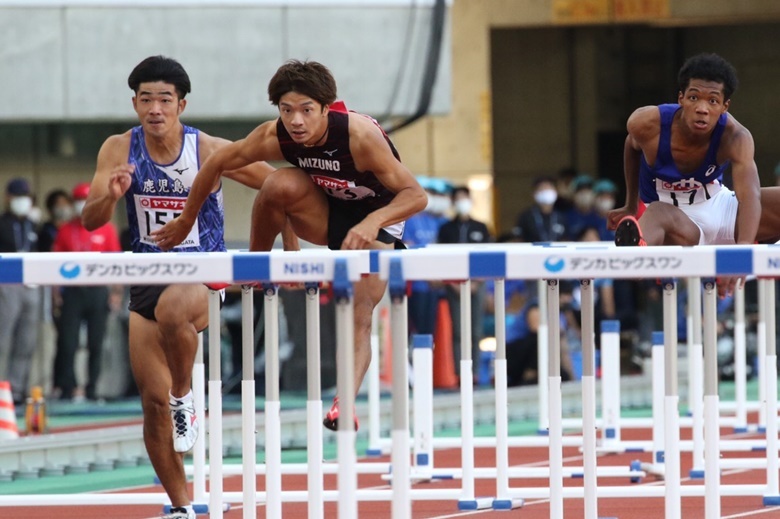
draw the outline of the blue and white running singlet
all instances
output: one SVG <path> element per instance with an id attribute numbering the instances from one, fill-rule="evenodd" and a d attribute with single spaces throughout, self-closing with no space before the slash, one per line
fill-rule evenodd
<path id="1" fill-rule="evenodd" d="M 198 130 L 184 125 L 183 145 L 178 158 L 172 163 L 165 165 L 154 163 L 146 148 L 142 126 L 132 128 L 128 162 L 135 165 L 132 183 L 125 196 L 133 252 L 161 252 L 150 236 L 151 232 L 158 229 L 182 212 L 186 199 L 200 166 L 198 151 Z M 225 251 L 224 236 L 224 213 L 222 187 L 217 191 L 208 195 L 192 229 L 184 241 L 173 249 L 180 252 Z"/>

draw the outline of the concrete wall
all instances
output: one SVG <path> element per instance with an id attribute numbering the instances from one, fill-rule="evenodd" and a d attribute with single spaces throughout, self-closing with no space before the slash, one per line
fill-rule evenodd
<path id="1" fill-rule="evenodd" d="M 319 60 L 331 68 L 338 82 L 340 95 L 353 109 L 374 115 L 413 113 L 417 106 L 421 76 L 425 62 L 432 10 L 430 1 L 416 3 L 385 0 L 369 4 L 310 2 L 247 2 L 221 7 L 219 2 L 206 3 L 194 0 L 172 7 L 171 2 L 111 3 L 101 6 L 86 5 L 82 2 L 45 2 L 43 7 L 12 7 L 23 2 L 0 2 L 0 98 L 13 101 L 0 105 L 0 121 L 93 121 L 120 120 L 133 116 L 126 81 L 131 68 L 148 55 L 163 54 L 177 58 L 189 72 L 194 86 L 188 111 L 190 117 L 214 119 L 255 119 L 275 116 L 275 109 L 267 102 L 266 84 L 280 64 L 290 58 Z M 449 109 L 450 43 L 447 25 L 432 111 L 445 114 Z"/>

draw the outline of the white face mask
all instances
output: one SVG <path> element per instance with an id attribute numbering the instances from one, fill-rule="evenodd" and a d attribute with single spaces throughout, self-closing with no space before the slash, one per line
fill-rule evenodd
<path id="1" fill-rule="evenodd" d="M 69 206 L 62 206 L 53 208 L 53 216 L 55 220 L 63 222 L 70 220 L 74 216 L 73 209 Z"/>
<path id="2" fill-rule="evenodd" d="M 42 210 L 38 207 L 34 206 L 31 207 L 27 216 L 29 220 L 30 220 L 36 225 L 40 223 L 42 216 Z"/>
<path id="3" fill-rule="evenodd" d="M 592 191 L 588 190 L 581 190 L 574 195 L 574 202 L 577 207 L 583 210 L 587 210 L 591 208 L 594 202 L 595 196 Z"/>
<path id="4" fill-rule="evenodd" d="M 534 194 L 534 200 L 540 205 L 553 205 L 557 199 L 557 192 L 553 189 L 544 189 Z"/>
<path id="5" fill-rule="evenodd" d="M 598 211 L 605 213 L 613 209 L 615 204 L 615 200 L 611 198 L 602 197 L 604 198 L 598 198 L 595 202 L 595 206 Z"/>
<path id="6" fill-rule="evenodd" d="M 10 200 L 10 210 L 15 216 L 20 217 L 26 217 L 29 213 L 32 207 L 32 198 L 25 196 L 14 197 L 14 198 Z"/>
<path id="7" fill-rule="evenodd" d="M 467 198 L 463 199 L 459 199 L 454 203 L 456 213 L 461 216 L 466 216 L 470 214 L 472 207 L 472 201 Z"/>
<path id="8" fill-rule="evenodd" d="M 87 201 L 83 200 L 77 200 L 73 202 L 74 212 L 76 216 L 81 216 L 82 211 Z"/>

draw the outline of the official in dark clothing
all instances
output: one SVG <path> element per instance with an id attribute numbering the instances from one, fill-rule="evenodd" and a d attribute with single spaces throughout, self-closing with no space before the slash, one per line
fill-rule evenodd
<path id="1" fill-rule="evenodd" d="M 20 284 L 0 284 L 0 380 L 8 380 L 11 385 L 14 403 L 20 405 L 26 397 L 32 358 L 38 341 L 41 293 L 39 287 L 32 287 Z M 28 181 L 22 178 L 16 178 L 7 183 L 6 196 L 6 212 L 0 216 L 0 253 L 27 252 L 38 252 L 36 225 L 28 217 L 32 204 L 32 194 Z"/>

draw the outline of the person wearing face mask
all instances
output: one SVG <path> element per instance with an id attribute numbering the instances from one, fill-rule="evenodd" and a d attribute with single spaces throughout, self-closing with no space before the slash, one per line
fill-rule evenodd
<path id="1" fill-rule="evenodd" d="M 14 403 L 19 406 L 26 398 L 32 357 L 38 342 L 38 323 L 40 319 L 40 312 L 39 308 L 41 296 L 39 287 L 30 287 L 23 285 L 0 285 L 0 380 L 8 380 L 11 386 Z M 38 239 L 35 225 L 28 217 L 33 204 L 32 194 L 28 180 L 21 178 L 14 178 L 6 185 L 6 198 L 7 210 L 0 218 L 0 253 L 9 253 L 18 252 L 25 253 L 38 251 Z"/>
<path id="2" fill-rule="evenodd" d="M 443 225 L 439 231 L 437 243 L 464 244 L 481 244 L 493 241 L 490 232 L 484 223 L 471 218 L 472 202 L 469 189 L 465 186 L 454 187 L 451 197 L 452 203 L 455 213 L 455 217 Z M 472 358 L 479 358 L 478 344 L 483 337 L 483 321 L 486 291 L 484 283 L 473 280 L 471 301 L 472 317 Z M 456 372 L 459 376 L 461 355 L 460 308 L 460 290 L 458 286 L 446 285 L 446 294 L 450 309 L 453 331 L 453 350 Z M 474 363 L 474 369 L 478 369 L 478 363 Z"/>
<path id="3" fill-rule="evenodd" d="M 595 197 L 593 189 L 593 181 L 591 177 L 586 175 L 579 175 L 573 182 L 573 206 L 566 214 L 568 231 L 571 237 L 577 237 L 586 227 L 594 227 L 599 224 L 600 218 L 594 207 Z"/>
<path id="4" fill-rule="evenodd" d="M 93 286 L 66 286 L 59 290 L 52 290 L 52 304 L 59 319 L 56 356 L 54 362 L 54 386 L 59 398 L 68 400 L 81 395 L 76 393 L 78 386 L 75 375 L 74 364 L 79 342 L 79 334 L 82 322 L 87 324 L 88 374 L 85 395 L 88 400 L 96 400 L 96 385 L 100 374 L 101 358 L 109 311 L 118 309 L 123 294 L 119 287 Z M 118 235 L 113 223 L 109 222 L 91 232 L 82 225 L 81 214 L 90 190 L 90 183 L 80 183 L 72 190 L 73 208 L 73 218 L 60 227 L 52 248 L 53 252 L 121 252 Z"/>
<path id="5" fill-rule="evenodd" d="M 566 222 L 565 215 L 554 208 L 558 196 L 553 178 L 545 176 L 540 176 L 533 181 L 534 204 L 519 215 L 515 233 L 522 241 L 531 243 L 536 242 L 551 242 L 568 240 L 570 235 Z"/>

